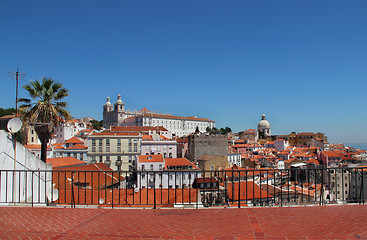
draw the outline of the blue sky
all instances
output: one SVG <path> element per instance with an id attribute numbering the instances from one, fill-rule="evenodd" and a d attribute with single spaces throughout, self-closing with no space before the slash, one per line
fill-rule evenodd
<path id="1" fill-rule="evenodd" d="M 30 79 L 51 77 L 60 82 L 71 92 L 67 99 L 70 113 L 77 118 L 88 116 L 102 120 L 102 107 L 108 95 L 114 103 L 120 92 L 127 108 L 136 109 L 146 108 L 176 115 L 205 117 L 215 120 L 218 127 L 230 126 L 236 132 L 250 128 L 256 128 L 263 112 L 271 124 L 273 134 L 285 134 L 304 131 L 323 132 L 328 136 L 330 142 L 367 142 L 367 113 L 366 109 L 367 69 L 367 1 L 281 1 L 189 1 L 150 1 L 32 1 L 2 0 L 0 4 L 0 77 L 3 84 L 0 91 L 1 108 L 14 107 L 15 91 L 15 81 L 8 78 L 8 71 L 15 71 L 17 67 L 28 76 L 19 85 L 26 85 Z M 19 97 L 27 97 L 26 93 L 20 88 Z"/>

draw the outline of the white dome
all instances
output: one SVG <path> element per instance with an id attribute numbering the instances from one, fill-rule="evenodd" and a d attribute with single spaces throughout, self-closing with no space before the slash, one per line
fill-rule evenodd
<path id="1" fill-rule="evenodd" d="M 262 115 L 262 119 L 258 124 L 258 129 L 266 129 L 266 128 L 270 129 L 271 127 L 270 123 L 266 120 L 266 118 L 265 114 Z"/>
<path id="2" fill-rule="evenodd" d="M 271 128 L 270 123 L 266 120 L 261 120 L 258 125 L 258 128 Z"/>

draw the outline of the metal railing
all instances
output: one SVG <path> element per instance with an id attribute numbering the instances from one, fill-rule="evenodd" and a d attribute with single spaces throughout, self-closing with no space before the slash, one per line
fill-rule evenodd
<path id="1" fill-rule="evenodd" d="M 321 168 L 295 169 L 263 169 L 204 171 L 190 170 L 138 171 L 77 171 L 55 170 L 51 171 L 41 170 L 0 170 L 0 205 L 65 205 L 73 207 L 80 206 L 127 207 L 159 208 L 168 207 L 188 207 L 195 208 L 217 206 L 245 207 L 250 206 L 273 206 L 343 204 L 354 203 L 364 204 L 366 200 L 367 186 L 367 168 Z"/>

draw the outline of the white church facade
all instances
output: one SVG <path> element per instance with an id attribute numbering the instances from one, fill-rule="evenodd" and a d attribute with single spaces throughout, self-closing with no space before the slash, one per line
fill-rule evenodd
<path id="1" fill-rule="evenodd" d="M 198 128 L 200 132 L 205 132 L 207 127 L 211 128 L 215 128 L 215 121 L 209 119 L 203 118 L 199 118 L 195 116 L 191 117 L 175 116 L 170 115 L 172 114 L 164 114 L 156 112 L 150 111 L 144 108 L 139 111 L 133 111 L 125 110 L 125 103 L 121 101 L 121 96 L 119 93 L 116 103 L 112 106 L 109 96 L 103 107 L 103 128 L 109 128 L 112 126 L 162 126 L 171 132 L 176 136 L 180 137 L 194 133 L 197 128 Z"/>

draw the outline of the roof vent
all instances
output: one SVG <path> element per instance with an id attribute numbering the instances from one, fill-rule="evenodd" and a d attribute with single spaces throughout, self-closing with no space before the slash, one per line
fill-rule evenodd
<path id="1" fill-rule="evenodd" d="M 149 155 L 148 158 L 148 160 L 151 160 L 152 158 L 153 157 Z"/>

